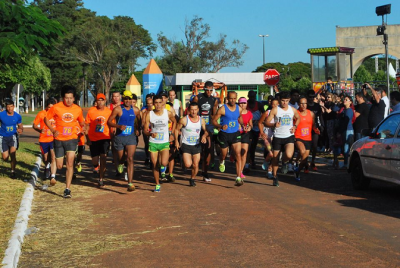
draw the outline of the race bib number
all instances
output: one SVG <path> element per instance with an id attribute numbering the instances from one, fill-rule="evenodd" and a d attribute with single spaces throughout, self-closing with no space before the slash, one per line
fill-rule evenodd
<path id="1" fill-rule="evenodd" d="M 236 127 L 237 121 L 229 121 L 228 123 L 228 127 L 232 128 Z"/>
<path id="2" fill-rule="evenodd" d="M 155 133 L 156 135 L 154 139 L 158 141 L 160 141 L 164 139 L 164 133 Z"/>
<path id="3" fill-rule="evenodd" d="M 103 133 L 104 131 L 104 125 L 98 124 L 97 126 L 96 124 L 95 132 Z"/>
<path id="4" fill-rule="evenodd" d="M 190 136 L 187 138 L 187 142 L 191 144 L 197 144 L 197 142 L 199 138 L 196 136 Z"/>
<path id="5" fill-rule="evenodd" d="M 283 117 L 281 120 L 281 125 L 284 126 L 290 126 L 292 123 L 292 121 L 290 117 Z"/>
<path id="6" fill-rule="evenodd" d="M 132 132 L 132 126 L 126 126 L 126 129 L 121 133 L 125 135 L 130 135 Z"/>
<path id="7" fill-rule="evenodd" d="M 310 132 L 309 129 L 310 128 L 302 128 L 301 131 L 301 136 L 308 136 Z"/>
<path id="8" fill-rule="evenodd" d="M 46 134 L 46 136 L 53 136 L 53 134 L 50 129 L 47 129 Z"/>
<path id="9" fill-rule="evenodd" d="M 204 120 L 206 125 L 209 125 L 210 121 L 209 123 L 209 116 L 208 115 L 206 116 L 201 116 Z"/>
<path id="10" fill-rule="evenodd" d="M 63 134 L 64 136 L 68 136 L 72 135 L 72 127 L 63 127 Z"/>
<path id="11" fill-rule="evenodd" d="M 6 132 L 9 133 L 13 132 L 14 130 L 14 126 L 7 126 L 6 128 Z"/>

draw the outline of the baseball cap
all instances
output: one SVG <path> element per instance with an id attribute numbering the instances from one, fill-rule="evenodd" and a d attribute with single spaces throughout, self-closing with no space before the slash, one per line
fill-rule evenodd
<path id="1" fill-rule="evenodd" d="M 240 97 L 238 102 L 239 104 L 242 103 L 247 103 L 247 99 L 245 97 L 241 97 L 241 99 Z"/>
<path id="2" fill-rule="evenodd" d="M 127 97 L 132 98 L 133 95 L 131 91 L 129 90 L 125 90 L 122 95 L 124 96 L 122 97 Z"/>
<path id="3" fill-rule="evenodd" d="M 168 97 L 168 95 L 167 91 L 164 90 L 160 92 L 160 96 L 164 96 Z"/>
<path id="4" fill-rule="evenodd" d="M 101 99 L 106 100 L 106 96 L 104 94 L 100 93 L 98 95 L 97 93 L 96 100 L 97 100 Z"/>

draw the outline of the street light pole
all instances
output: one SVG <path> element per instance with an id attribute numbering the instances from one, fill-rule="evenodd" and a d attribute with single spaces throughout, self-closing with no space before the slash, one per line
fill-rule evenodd
<path id="1" fill-rule="evenodd" d="M 270 35 L 260 35 L 258 36 L 263 38 L 263 66 L 265 63 L 265 37 L 267 37 Z"/>

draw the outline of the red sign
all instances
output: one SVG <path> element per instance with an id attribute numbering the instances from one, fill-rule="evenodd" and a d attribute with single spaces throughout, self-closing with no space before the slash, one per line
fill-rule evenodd
<path id="1" fill-rule="evenodd" d="M 277 70 L 273 69 L 269 69 L 265 72 L 264 76 L 264 80 L 267 85 L 271 86 L 275 86 L 280 80 L 280 74 Z"/>

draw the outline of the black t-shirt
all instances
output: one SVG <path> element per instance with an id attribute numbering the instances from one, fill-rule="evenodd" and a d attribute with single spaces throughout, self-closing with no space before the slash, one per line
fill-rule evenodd
<path id="1" fill-rule="evenodd" d="M 371 102 L 371 106 L 368 118 L 368 122 L 369 128 L 373 129 L 374 128 L 384 119 L 385 108 L 386 106 L 382 98 L 378 104 L 375 99 L 372 99 Z"/>
<path id="2" fill-rule="evenodd" d="M 198 95 L 199 115 L 203 118 L 205 119 L 207 125 L 210 124 L 211 124 L 211 117 L 213 114 L 213 109 L 216 100 L 213 96 L 207 97 L 205 93 L 203 93 Z"/>
<path id="3" fill-rule="evenodd" d="M 331 113 L 325 112 L 323 115 L 324 120 L 332 120 L 337 119 L 337 111 L 339 110 L 335 103 L 331 102 L 327 102 L 323 105 L 328 109 L 331 109 Z"/>
<path id="4" fill-rule="evenodd" d="M 315 122 L 317 127 L 319 127 L 323 124 L 322 123 L 320 120 L 320 116 L 322 112 L 322 108 L 321 108 L 320 104 L 316 103 L 315 102 L 313 106 L 307 105 L 307 109 L 313 112 L 315 116 Z"/>
<path id="5" fill-rule="evenodd" d="M 355 107 L 356 113 L 357 111 L 360 115 L 358 116 L 353 124 L 354 132 L 357 133 L 361 133 L 362 128 L 363 129 L 367 129 L 369 128 L 368 119 L 370 111 L 370 105 L 364 102 L 365 103 L 359 104 Z"/>

